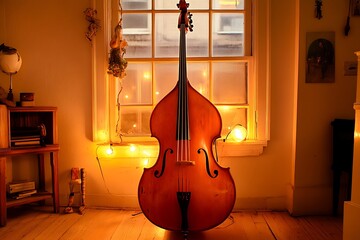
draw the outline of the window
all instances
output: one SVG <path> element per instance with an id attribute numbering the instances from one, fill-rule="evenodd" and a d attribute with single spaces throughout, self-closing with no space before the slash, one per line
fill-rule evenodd
<path id="1" fill-rule="evenodd" d="M 150 135 L 149 120 L 152 109 L 176 84 L 178 73 L 179 31 L 177 27 L 178 22 L 179 10 L 176 5 L 178 1 L 160 0 L 155 0 L 153 8 L 150 1 L 134 0 L 122 0 L 123 8 L 123 29 L 124 37 L 128 43 L 127 51 L 125 56 L 128 61 L 127 76 L 122 83 L 117 86 L 117 92 L 122 88 L 119 101 L 121 108 L 121 131 L 124 136 Z M 202 94 L 217 106 L 222 116 L 223 122 L 222 134 L 226 134 L 232 126 L 239 123 L 247 127 L 247 118 L 249 106 L 248 101 L 248 89 L 250 58 L 244 58 L 246 44 L 244 31 L 245 17 L 251 19 L 250 13 L 245 12 L 244 1 L 234 1 L 213 0 L 212 2 L 206 1 L 197 1 L 190 4 L 189 10 L 193 15 L 194 31 L 187 34 L 188 77 L 191 84 Z"/>
<path id="2" fill-rule="evenodd" d="M 258 0 L 216 0 L 192 1 L 188 0 L 189 6 L 188 11 L 193 14 L 194 32 L 187 32 L 187 74 L 190 82 L 194 88 L 213 103 L 218 109 L 222 117 L 223 127 L 221 134 L 224 138 L 231 128 L 237 124 L 245 126 L 248 130 L 248 137 L 246 142 L 252 144 L 260 142 L 263 147 L 268 139 L 267 80 L 267 40 L 262 43 L 251 37 L 267 33 L 266 16 L 254 19 L 254 5 Z M 128 43 L 125 57 L 128 62 L 127 75 L 122 81 L 108 80 L 100 89 L 104 91 L 109 88 L 109 100 L 103 99 L 97 95 L 94 101 L 96 106 L 95 115 L 102 111 L 106 112 L 106 106 L 102 109 L 99 105 L 108 106 L 110 117 L 107 128 L 117 125 L 126 141 L 136 141 L 150 138 L 150 129 L 149 125 L 151 113 L 156 104 L 176 85 L 178 74 L 179 32 L 177 27 L 179 12 L 177 6 L 178 0 L 122 0 L 123 34 Z M 99 130 L 99 125 L 107 125 L 101 117 L 95 116 L 95 131 Z M 256 48 L 266 50 L 259 59 L 260 54 L 254 54 Z M 256 71 L 262 66 L 265 71 L 261 72 Z M 116 134 L 112 131 L 112 139 L 116 139 Z M 120 110 L 118 115 L 117 103 L 120 103 Z M 93 87 L 99 88 L 99 81 Z M 102 65 L 96 68 L 101 71 Z M 115 15 L 113 7 L 110 11 Z M 95 47 L 97 53 L 100 47 Z M 114 0 L 107 0 L 111 2 L 118 2 Z M 260 21 L 263 25 L 259 29 Z M 105 36 L 104 41 L 110 38 Z"/>

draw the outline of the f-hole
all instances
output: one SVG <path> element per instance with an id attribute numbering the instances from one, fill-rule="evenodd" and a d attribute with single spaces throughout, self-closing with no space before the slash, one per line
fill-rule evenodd
<path id="1" fill-rule="evenodd" d="M 166 156 L 168 151 L 170 151 L 171 155 L 173 152 L 174 151 L 170 148 L 166 149 L 163 156 L 162 165 L 161 171 L 160 174 L 158 170 L 157 169 L 154 173 L 154 175 L 156 178 L 160 178 L 163 174 L 165 170 L 166 160 Z"/>
<path id="2" fill-rule="evenodd" d="M 201 152 L 202 151 L 204 153 L 206 162 L 206 166 L 207 174 L 212 178 L 216 178 L 218 175 L 218 170 L 214 170 L 213 172 L 213 176 L 210 170 L 208 155 L 206 151 L 204 150 L 206 149 L 200 148 L 199 148 L 197 152 L 198 152 L 199 155 Z"/>

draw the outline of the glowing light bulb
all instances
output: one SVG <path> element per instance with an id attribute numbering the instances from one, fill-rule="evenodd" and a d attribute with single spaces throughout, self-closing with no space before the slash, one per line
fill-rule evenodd
<path id="1" fill-rule="evenodd" d="M 130 149 L 129 147 L 130 152 L 135 152 L 136 150 L 136 146 L 134 145 L 130 145 Z"/>
<path id="2" fill-rule="evenodd" d="M 143 77 L 145 80 L 149 80 L 150 78 L 150 72 L 144 72 Z"/>
<path id="3" fill-rule="evenodd" d="M 246 128 L 239 124 L 235 126 L 231 129 L 231 130 L 227 135 L 224 141 L 241 142 L 245 140 L 247 136 L 247 132 Z"/>
<path id="4" fill-rule="evenodd" d="M 203 77 L 206 78 L 208 74 L 207 75 L 207 71 L 204 70 L 202 73 Z"/>
<path id="5" fill-rule="evenodd" d="M 111 145 L 110 144 L 109 148 L 106 149 L 106 154 L 108 155 L 112 155 L 113 153 L 113 149 Z"/>

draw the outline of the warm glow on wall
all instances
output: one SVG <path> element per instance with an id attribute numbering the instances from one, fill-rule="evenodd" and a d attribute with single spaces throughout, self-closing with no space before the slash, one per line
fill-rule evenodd
<path id="1" fill-rule="evenodd" d="M 102 142 L 105 142 L 108 138 L 109 136 L 107 131 L 105 130 L 99 130 L 97 133 L 97 139 Z"/>
<path id="2" fill-rule="evenodd" d="M 360 132 L 355 131 L 354 134 L 354 138 L 360 138 Z"/>

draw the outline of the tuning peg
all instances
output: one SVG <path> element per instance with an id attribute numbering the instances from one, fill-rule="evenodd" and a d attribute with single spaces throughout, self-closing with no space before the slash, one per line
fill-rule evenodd
<path id="1" fill-rule="evenodd" d="M 191 23 L 189 27 L 190 32 L 194 31 L 193 30 L 193 26 L 194 27 Z"/>

